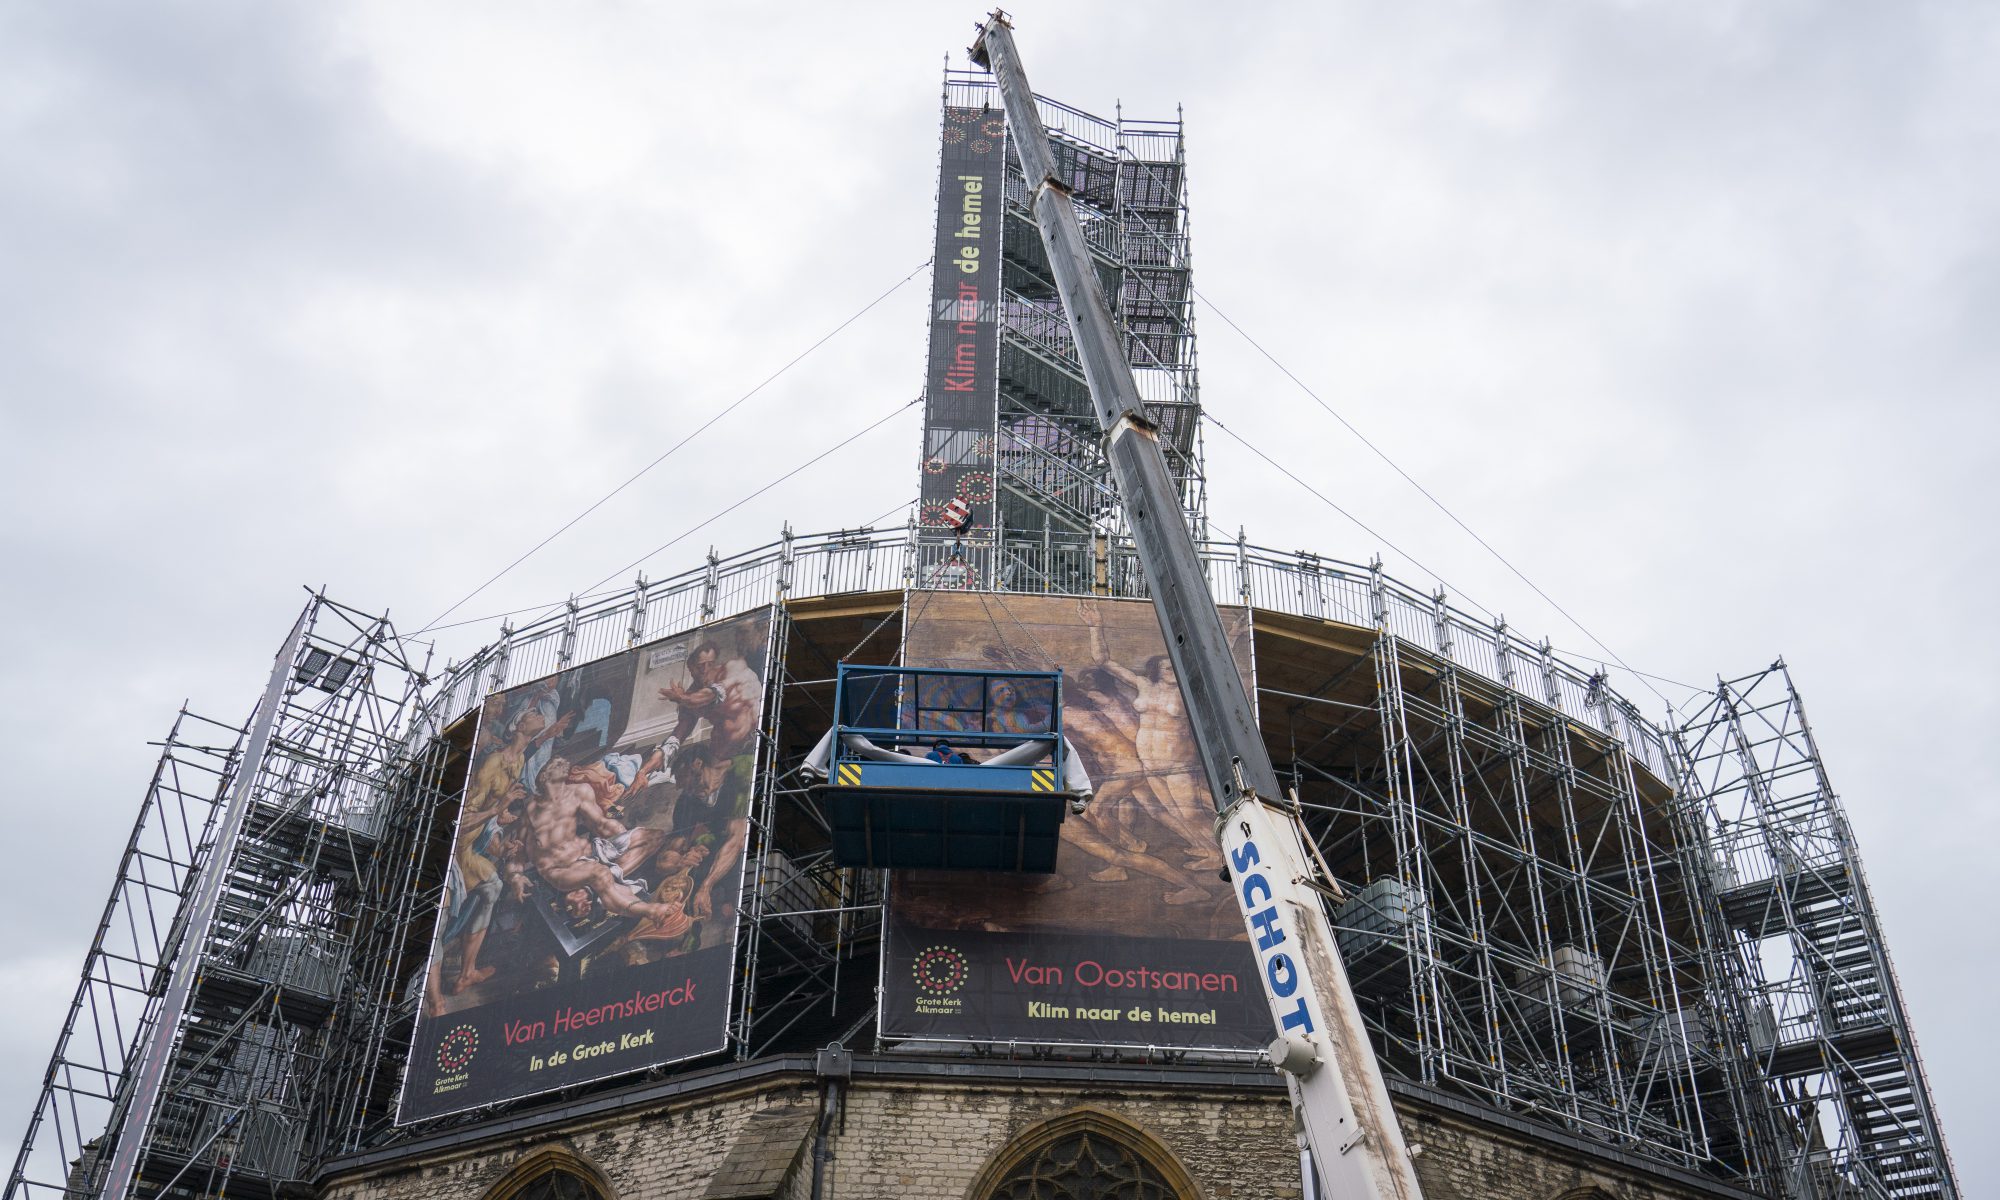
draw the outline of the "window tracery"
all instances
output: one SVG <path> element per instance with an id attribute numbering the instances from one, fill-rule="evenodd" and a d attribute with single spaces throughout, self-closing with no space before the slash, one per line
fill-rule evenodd
<path id="1" fill-rule="evenodd" d="M 530 1180 L 513 1193 L 511 1200 L 607 1200 L 590 1181 L 563 1169 L 552 1169 Z"/>
<path id="2" fill-rule="evenodd" d="M 593 1163 L 562 1145 L 544 1147 L 522 1158 L 486 1191 L 484 1200 L 618 1200 L 609 1182 Z"/>
<path id="3" fill-rule="evenodd" d="M 1026 1129 L 992 1159 L 969 1194 L 975 1200 L 1193 1200 L 1198 1194 L 1190 1177 L 1164 1145 L 1144 1131 L 1107 1112 L 1081 1108 Z"/>
<path id="4" fill-rule="evenodd" d="M 1078 1132 L 1049 1144 L 1023 1159 L 988 1195 L 988 1200 L 1179 1200 L 1177 1192 L 1160 1173 L 1127 1146 L 1090 1132 Z"/>

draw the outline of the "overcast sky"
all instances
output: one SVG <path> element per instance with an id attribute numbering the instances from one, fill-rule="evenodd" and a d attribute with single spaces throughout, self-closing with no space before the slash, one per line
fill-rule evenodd
<path id="1" fill-rule="evenodd" d="M 161 735 L 179 705 L 240 721 L 309 584 L 416 628 L 924 262 L 931 238 L 940 67 L 968 42 L 978 7 L 843 5 L 96 3 L 0 0 L 0 693 L 0 748 L 12 780 L 0 827 L 0 1147 L 20 1135 Z M 1993 606 L 2000 314 L 2000 15 L 1982 3 L 1020 4 L 1017 35 L 1036 86 L 1085 110 L 1188 117 L 1198 287 L 1633 666 L 1691 685 L 1789 660 L 1859 838 L 1966 1191 L 2000 1192 L 1994 1017 L 1996 791 Z M 1205 307 L 1198 312 L 1209 409 L 1380 533 L 1368 535 L 1211 432 L 1213 518 L 1265 545 L 1387 565 L 1584 653 L 1590 640 L 1435 511 Z M 557 599 L 587 586 L 918 394 L 926 285 L 921 276 L 459 614 L 475 617 Z M 647 564 L 654 578 L 776 537 L 900 512 L 916 491 L 914 410 Z M 490 622 L 444 634 L 439 653 L 462 655 L 494 631 Z M 1627 679 L 1625 691 L 1657 717 L 1665 704 Z"/>

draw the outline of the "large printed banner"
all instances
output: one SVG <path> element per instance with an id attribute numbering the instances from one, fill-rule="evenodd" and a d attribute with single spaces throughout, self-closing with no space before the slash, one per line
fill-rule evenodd
<path id="1" fill-rule="evenodd" d="M 1055 874 L 908 872 L 894 877 L 886 930 L 880 1026 L 885 1037 L 1252 1050 L 1268 1043 L 1271 1025 L 1237 904 L 1220 871 L 1212 802 L 1153 607 L 1138 601 L 917 592 L 912 596 L 905 657 L 911 667 L 1063 669 L 1063 728 L 1098 789 L 1085 814 L 1065 820 Z M 1249 677 L 1250 629 L 1246 611 L 1228 608 L 1222 613 L 1240 671 Z"/>
<path id="2" fill-rule="evenodd" d="M 405 1123 L 642 1069 L 723 1049 L 770 627 L 769 611 L 738 617 L 491 696 L 482 711 L 397 1119 Z"/>
<path id="3" fill-rule="evenodd" d="M 1007 150 L 1005 121 L 997 110 L 947 107 L 944 111 L 925 416 L 925 456 L 920 493 L 920 522 L 928 536 L 988 538 L 994 525 L 994 454 L 998 399 L 998 305 L 1001 282 L 1004 162 Z"/>

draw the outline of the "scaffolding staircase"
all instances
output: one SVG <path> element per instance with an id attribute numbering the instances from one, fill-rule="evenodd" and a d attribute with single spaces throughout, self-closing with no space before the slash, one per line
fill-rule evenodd
<path id="1" fill-rule="evenodd" d="M 1001 487 L 1026 501 L 1045 507 L 1066 526 L 1080 533 L 1088 533 L 1117 509 L 1117 495 L 1101 472 L 1088 469 L 1097 457 L 1095 444 L 1084 442 L 1059 423 L 1024 421 L 1003 429 L 995 455 Z"/>
<path id="2" fill-rule="evenodd" d="M 1043 97 L 1038 104 L 1049 130 L 1057 177 L 1070 191 L 1099 280 L 1118 317 L 1149 419 L 1155 422 L 1189 512 L 1198 517 L 1203 507 L 1184 159 L 1179 122 L 1105 121 Z M 1028 201 L 1031 191 L 1013 155 L 1006 162 L 998 413 L 996 449 L 998 483 L 1010 497 L 1002 522 L 1007 540 L 1033 542 L 1036 535 L 1067 536 L 1080 543 L 1116 520 L 1115 494 L 1102 456 L 1089 391 Z M 1047 558 L 1030 544 L 1002 557 L 1027 563 Z"/>
<path id="3" fill-rule="evenodd" d="M 281 650 L 263 699 L 248 726 L 238 729 L 183 714 L 169 738 L 44 1083 L 37 1110 L 7 1186 L 6 1199 L 231 1196 L 271 1200 L 309 1173 L 309 1156 L 327 1148 L 315 1132 L 355 1124 L 355 1110 L 394 1084 L 381 1078 L 383 976 L 401 980 L 408 921 L 394 923 L 395 947 L 384 948 L 367 897 L 403 894 L 421 828 L 385 842 L 379 817 L 388 791 L 427 777 L 398 755 L 425 673 L 405 659 L 388 623 L 314 596 Z M 371 967 L 357 970 L 354 953 L 365 942 Z M 419 826 L 435 806 L 408 804 Z M 227 732 L 227 749 L 199 744 Z"/>
<path id="4" fill-rule="evenodd" d="M 1177 129 L 1170 143 L 1107 125 L 1091 132 L 1120 144 L 1118 150 L 1095 146 L 1078 137 L 1052 136 L 1059 173 L 1070 186 L 1100 283 L 1111 301 L 1124 333 L 1127 359 L 1138 375 L 1149 418 L 1160 424 L 1170 463 L 1182 478 L 1197 447 L 1192 280 Z M 1002 391 L 1032 409 L 1075 417 L 1094 430 L 1089 394 L 1034 220 L 1027 206 L 1030 190 L 1010 159 L 1006 184 L 1006 234 L 1003 245 L 1007 284 L 1003 308 Z M 1141 152 L 1173 155 L 1163 161 L 1137 157 Z"/>
<path id="5" fill-rule="evenodd" d="M 1786 1161 L 1773 1168 L 1785 1195 L 1803 1198 L 1863 1196 L 1897 1200 L 1955 1200 L 1960 1194 L 1854 841 L 1837 797 L 1830 787 L 1796 691 L 1782 662 L 1761 673 L 1721 683 L 1707 705 L 1678 731 L 1692 781 L 1708 806 L 1705 884 L 1730 936 L 1718 952 L 1736 956 L 1733 962 L 1714 964 L 1714 978 L 1730 973 L 1749 981 L 1748 1056 L 1769 1103 L 1774 1126 L 1787 1132 Z"/>

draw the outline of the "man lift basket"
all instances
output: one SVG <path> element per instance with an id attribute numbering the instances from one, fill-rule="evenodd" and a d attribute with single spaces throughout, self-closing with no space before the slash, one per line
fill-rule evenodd
<path id="1" fill-rule="evenodd" d="M 805 761 L 804 773 L 820 781 L 811 789 L 831 824 L 834 861 L 844 867 L 958 869 L 1051 872 L 1055 866 L 1061 824 L 1068 810 L 1081 812 L 1093 785 L 1062 735 L 1060 673 L 962 670 L 841 664 L 836 675 L 835 722 Z"/>

